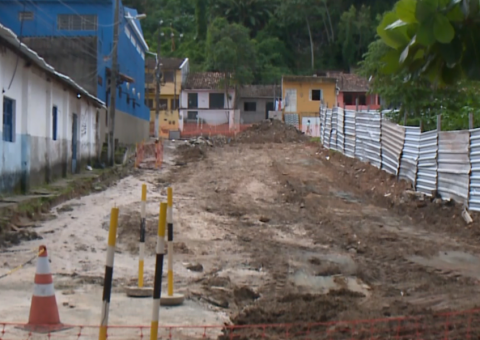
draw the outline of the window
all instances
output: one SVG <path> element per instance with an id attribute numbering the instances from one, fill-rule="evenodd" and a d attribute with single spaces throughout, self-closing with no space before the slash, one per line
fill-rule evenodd
<path id="1" fill-rule="evenodd" d="M 345 105 L 355 105 L 355 100 L 354 102 L 353 95 L 350 93 L 344 93 L 344 101 Z"/>
<path id="2" fill-rule="evenodd" d="M 32 12 L 27 12 L 23 11 L 18 13 L 18 20 L 21 21 L 32 21 L 34 18 L 34 13 Z"/>
<path id="3" fill-rule="evenodd" d="M 245 102 L 244 105 L 244 111 L 253 112 L 251 111 L 255 112 L 256 110 L 256 102 Z"/>
<path id="4" fill-rule="evenodd" d="M 322 90 L 316 89 L 312 89 L 310 94 L 312 102 L 313 101 L 321 101 L 323 99 L 323 95 Z"/>
<path id="5" fill-rule="evenodd" d="M 196 111 L 188 111 L 187 116 L 187 120 L 194 120 L 196 121 L 198 116 L 198 112 Z"/>
<path id="6" fill-rule="evenodd" d="M 146 106 L 150 108 L 151 109 L 155 108 L 154 107 L 153 99 L 146 99 L 145 102 Z"/>
<path id="7" fill-rule="evenodd" d="M 179 99 L 171 99 L 170 103 L 171 103 L 170 109 L 171 107 L 172 111 L 174 109 L 178 109 L 179 107 Z"/>
<path id="8" fill-rule="evenodd" d="M 160 103 L 159 107 L 161 110 L 165 110 L 168 109 L 168 99 L 160 99 L 159 103 Z"/>
<path id="9" fill-rule="evenodd" d="M 58 116 L 58 108 L 55 106 L 53 106 L 52 111 L 52 136 L 53 140 L 57 141 L 57 134 Z M 98 120 L 98 117 L 97 118 Z"/>
<path id="10" fill-rule="evenodd" d="M 98 21 L 97 15 L 89 15 L 67 14 L 59 14 L 57 17 L 57 30 L 78 31 L 97 31 Z"/>
<path id="11" fill-rule="evenodd" d="M 164 82 L 174 82 L 174 72 L 172 71 L 165 71 L 163 77 Z"/>
<path id="12" fill-rule="evenodd" d="M 15 142 L 15 101 L 7 97 L 4 97 L 3 102 L 3 141 L 10 142 Z"/>
<path id="13" fill-rule="evenodd" d="M 210 93 L 209 96 L 209 103 L 210 103 L 209 107 L 212 109 L 221 109 L 225 108 L 225 95 L 222 93 Z"/>
<path id="14" fill-rule="evenodd" d="M 359 96 L 359 105 L 367 105 L 366 100 L 366 96 L 363 94 Z"/>
<path id="15" fill-rule="evenodd" d="M 196 93 L 188 93 L 188 108 L 198 108 L 198 94 Z"/>

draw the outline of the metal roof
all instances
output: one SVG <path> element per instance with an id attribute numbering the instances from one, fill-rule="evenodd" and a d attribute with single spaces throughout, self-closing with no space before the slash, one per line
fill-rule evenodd
<path id="1" fill-rule="evenodd" d="M 32 50 L 26 45 L 20 41 L 13 31 L 0 24 L 0 37 L 10 44 L 12 48 L 21 53 L 24 57 L 32 62 L 43 70 L 52 75 L 56 76 L 61 81 L 69 85 L 83 95 L 89 98 L 95 102 L 99 107 L 106 108 L 105 103 L 95 96 L 91 94 L 86 90 L 69 77 L 63 74 L 58 72 L 41 57 L 34 51 Z"/>

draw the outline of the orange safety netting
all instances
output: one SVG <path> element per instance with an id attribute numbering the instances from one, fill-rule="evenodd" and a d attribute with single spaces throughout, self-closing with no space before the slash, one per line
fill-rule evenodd
<path id="1" fill-rule="evenodd" d="M 150 168 L 152 164 L 155 169 L 160 168 L 163 162 L 163 142 L 161 139 L 156 141 L 147 143 L 143 142 L 136 144 L 135 164 L 135 168 Z"/>
<path id="2" fill-rule="evenodd" d="M 480 339 L 480 310 L 465 311 L 437 314 L 364 320 L 356 320 L 310 323 L 288 323 L 228 326 L 224 325 L 213 325 L 159 326 L 158 337 L 164 339 L 201 339 L 222 340 L 245 339 L 253 340 L 257 339 L 294 340 L 298 339 L 313 340 L 364 340 L 368 339 L 377 340 L 383 339 L 410 340 L 451 340 Z M 0 322 L 0 340 L 27 339 L 94 339 L 98 338 L 99 326 L 90 326 L 72 325 L 70 329 L 63 331 L 44 334 L 36 334 L 21 330 L 24 324 L 4 323 Z M 150 336 L 150 326 L 131 325 L 133 326 L 109 326 L 108 331 L 108 339 L 142 340 Z"/>

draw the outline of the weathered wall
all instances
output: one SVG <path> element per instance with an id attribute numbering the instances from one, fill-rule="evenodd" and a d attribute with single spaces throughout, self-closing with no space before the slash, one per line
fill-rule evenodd
<path id="1" fill-rule="evenodd" d="M 0 94 L 0 103 L 3 103 L 5 97 L 14 100 L 14 123 L 15 137 L 13 142 L 3 140 L 3 120 L 0 126 L 0 187 L 0 192 L 7 192 L 17 190 L 26 190 L 31 186 L 44 183 L 73 171 L 72 164 L 72 122 L 74 113 L 78 115 L 77 136 L 77 170 L 96 155 L 97 140 L 102 138 L 97 130 L 96 115 L 97 109 L 84 98 L 78 99 L 74 90 L 34 66 L 28 66 L 22 58 L 18 58 L 18 66 L 13 78 L 17 57 L 8 47 L 0 42 L 0 88 L 6 92 Z M 56 140 L 53 139 L 53 107 L 57 107 L 57 123 Z"/>
<path id="2" fill-rule="evenodd" d="M 239 101 L 239 106 L 241 118 L 241 124 L 250 124 L 254 123 L 259 122 L 268 118 L 267 103 L 273 103 L 273 99 L 257 98 L 259 99 L 251 98 L 246 99 L 242 98 Z M 256 102 L 256 111 L 244 111 L 244 102 Z"/>
<path id="3" fill-rule="evenodd" d="M 23 42 L 30 48 L 35 51 L 59 72 L 67 75 L 89 92 L 96 95 L 97 91 L 97 36 L 90 37 L 24 37 Z"/>

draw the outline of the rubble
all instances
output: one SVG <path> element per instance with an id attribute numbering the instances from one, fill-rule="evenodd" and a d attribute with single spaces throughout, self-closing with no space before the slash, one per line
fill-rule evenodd
<path id="1" fill-rule="evenodd" d="M 308 141 L 308 137 L 294 126 L 286 124 L 282 121 L 274 119 L 270 119 L 254 124 L 248 129 L 236 136 L 235 141 L 241 143 L 280 143 L 303 142 Z"/>

